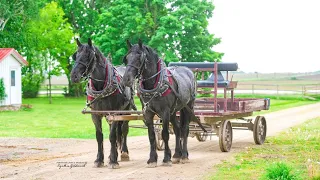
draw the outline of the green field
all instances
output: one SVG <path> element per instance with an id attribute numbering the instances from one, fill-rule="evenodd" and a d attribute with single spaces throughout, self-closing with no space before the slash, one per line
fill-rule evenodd
<path id="1" fill-rule="evenodd" d="M 95 138 L 95 129 L 90 116 L 81 114 L 81 110 L 85 107 L 85 98 L 73 98 L 53 97 L 53 104 L 49 104 L 47 98 L 23 99 L 23 104 L 31 104 L 33 109 L 27 109 L 14 112 L 0 112 L 0 137 L 33 137 L 56 138 L 83 138 L 88 139 Z M 144 130 L 131 128 L 129 134 L 131 136 L 147 135 Z M 105 134 L 105 137 L 108 137 L 109 127 L 105 119 L 103 125 L 103 130 Z M 141 120 L 136 122 L 130 122 L 130 124 L 136 124 L 138 123 L 142 124 Z"/>
<path id="2" fill-rule="evenodd" d="M 14 112 L 0 112 L 0 137 L 33 137 L 56 138 L 79 138 L 90 139 L 95 138 L 95 132 L 93 123 L 92 123 L 90 115 L 84 115 L 80 113 L 85 105 L 85 98 L 75 98 L 53 97 L 53 104 L 49 104 L 47 98 L 41 97 L 42 98 L 28 99 L 23 99 L 23 104 L 31 104 L 33 109 L 26 109 Z M 264 111 L 256 113 L 265 113 L 287 108 L 309 104 L 318 101 L 312 101 L 300 97 L 290 96 L 278 98 L 273 96 L 269 96 L 271 99 L 271 109 L 268 111 Z M 129 132 L 129 136 L 134 136 L 147 135 L 147 131 L 143 129 L 130 128 Z M 102 127 L 106 137 L 108 137 L 108 125 L 105 120 Z M 143 124 L 142 121 L 131 121 L 128 125 L 139 124 Z M 248 97 L 248 95 L 244 96 L 236 96 L 238 97 Z M 136 99 L 136 104 L 139 104 L 138 99 Z M 262 98 L 267 96 L 259 96 Z M 141 109 L 140 105 L 137 109 Z"/>
<path id="3" fill-rule="evenodd" d="M 211 180 L 230 179 L 237 179 L 241 180 L 254 179 L 277 179 L 282 180 L 299 179 L 304 180 L 306 179 L 319 180 L 320 178 L 320 118 L 316 118 L 308 121 L 301 125 L 291 128 L 288 130 L 275 137 L 268 138 L 263 146 L 257 146 L 246 148 L 245 152 L 238 153 L 232 160 L 226 161 L 216 166 L 214 172 L 206 178 Z"/>

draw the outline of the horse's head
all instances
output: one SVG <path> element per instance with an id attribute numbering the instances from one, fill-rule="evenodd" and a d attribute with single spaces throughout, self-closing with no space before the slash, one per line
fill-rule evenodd
<path id="1" fill-rule="evenodd" d="M 128 39 L 127 42 L 127 44 L 129 51 L 125 57 L 123 59 L 124 64 L 126 65 L 126 69 L 125 73 L 123 77 L 123 82 L 126 86 L 130 87 L 133 85 L 134 81 L 134 79 L 139 77 L 142 73 L 144 71 L 147 59 L 147 55 L 148 51 L 147 47 L 143 45 L 141 40 L 139 38 L 139 43 L 132 46 Z"/>
<path id="2" fill-rule="evenodd" d="M 88 40 L 88 44 L 81 44 L 81 43 L 78 38 L 76 40 L 78 47 L 78 48 L 77 52 L 74 53 L 72 57 L 75 62 L 75 64 L 71 72 L 71 80 L 73 83 L 77 83 L 80 82 L 81 79 L 89 76 L 93 71 L 95 67 L 96 61 L 96 49 L 92 44 L 92 42 L 90 38 Z"/>

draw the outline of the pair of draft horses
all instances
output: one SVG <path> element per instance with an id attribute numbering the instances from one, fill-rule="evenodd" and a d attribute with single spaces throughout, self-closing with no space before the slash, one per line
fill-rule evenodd
<path id="1" fill-rule="evenodd" d="M 188 161 L 187 143 L 189 131 L 189 123 L 192 117 L 192 111 L 196 95 L 196 87 L 194 75 L 191 70 L 185 67 L 166 67 L 163 61 L 153 49 L 143 44 L 141 40 L 137 44 L 133 45 L 127 40 L 128 53 L 124 56 L 123 61 L 126 67 L 113 67 L 109 60 L 105 58 L 98 48 L 92 44 L 91 39 L 88 39 L 88 44 L 82 44 L 77 38 L 77 43 L 78 49 L 73 56 L 75 63 L 71 73 L 71 79 L 73 83 L 78 83 L 84 78 L 89 79 L 87 90 L 87 94 L 90 100 L 89 106 L 94 110 L 99 110 L 103 111 L 112 110 L 136 110 L 133 100 L 134 92 L 135 79 L 138 79 L 139 83 L 137 90 L 142 106 L 145 125 L 148 127 L 148 133 L 150 145 L 150 151 L 149 160 L 147 161 L 148 167 L 156 167 L 158 156 L 156 150 L 156 142 L 153 121 L 155 115 L 159 116 L 163 122 L 162 138 L 165 144 L 163 166 L 169 166 L 173 163 L 184 163 Z M 129 160 L 129 154 L 127 145 L 128 121 L 110 123 L 110 131 L 109 138 L 111 145 L 108 168 L 119 168 L 117 147 L 121 150 L 121 161 Z M 95 126 L 98 149 L 97 158 L 94 162 L 94 167 L 100 167 L 104 166 L 103 134 L 101 121 L 104 116 L 92 114 L 92 120 Z M 168 142 L 169 138 L 169 121 L 172 124 L 176 140 L 175 151 L 172 157 Z M 176 120 L 176 112 L 180 110 L 180 121 Z"/>

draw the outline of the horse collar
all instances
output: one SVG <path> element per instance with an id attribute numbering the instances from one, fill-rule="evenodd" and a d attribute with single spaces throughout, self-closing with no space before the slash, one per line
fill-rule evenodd
<path id="1" fill-rule="evenodd" d="M 140 82 L 140 85 L 138 89 L 139 95 L 140 95 L 144 98 L 150 98 L 150 100 L 158 96 L 165 96 L 169 94 L 170 94 L 171 90 L 169 87 L 164 81 L 166 81 L 171 84 L 172 84 L 172 78 L 169 71 L 168 71 L 166 67 L 163 67 L 161 59 L 159 59 L 157 66 L 158 72 L 156 73 L 152 76 L 146 79 L 142 79 L 138 82 Z M 154 85 L 154 88 L 150 90 L 144 89 L 143 86 L 142 82 L 152 78 L 153 78 L 156 77 L 156 81 Z"/>
<path id="2" fill-rule="evenodd" d="M 121 93 L 120 83 L 120 79 L 119 75 L 115 72 L 115 70 L 113 66 L 107 62 L 106 63 L 105 67 L 106 75 L 104 82 L 103 90 L 96 90 L 95 87 L 94 88 L 91 78 L 88 84 L 87 89 L 88 99 L 92 101 L 92 102 L 98 99 L 112 95 L 114 95 L 120 93 Z"/>

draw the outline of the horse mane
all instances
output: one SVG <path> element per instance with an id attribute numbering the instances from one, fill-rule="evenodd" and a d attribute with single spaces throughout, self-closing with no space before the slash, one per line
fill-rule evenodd
<path id="1" fill-rule="evenodd" d="M 146 49 L 148 53 L 147 54 L 147 58 L 149 59 L 152 58 L 150 59 L 155 59 L 156 63 L 159 59 L 159 57 L 156 51 L 152 48 L 148 46 L 145 46 L 145 50 Z"/>
<path id="2" fill-rule="evenodd" d="M 109 58 L 106 58 L 103 54 L 98 47 L 94 46 L 92 47 L 95 49 L 96 55 L 99 59 L 99 61 L 101 61 L 101 63 L 104 63 L 105 60 L 109 62 L 110 62 Z"/>
<path id="3" fill-rule="evenodd" d="M 157 62 L 159 58 L 158 54 L 157 54 L 156 50 L 155 50 L 152 48 L 146 45 L 143 45 L 142 48 L 143 48 L 142 52 L 143 50 L 146 54 L 148 60 L 155 60 L 155 62 Z M 127 54 L 128 54 L 133 51 L 141 52 L 141 50 L 138 44 L 134 44 L 136 45 L 133 45 L 131 49 L 129 50 Z"/>

